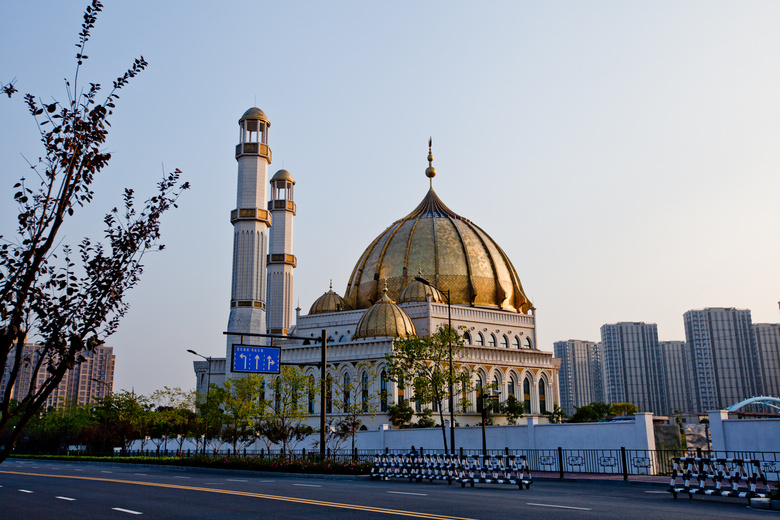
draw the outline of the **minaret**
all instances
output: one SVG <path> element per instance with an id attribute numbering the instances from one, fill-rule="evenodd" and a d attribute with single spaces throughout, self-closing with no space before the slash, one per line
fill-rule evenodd
<path id="1" fill-rule="evenodd" d="M 267 172 L 271 159 L 271 151 L 267 142 L 270 123 L 263 111 L 255 107 L 246 111 L 239 121 L 240 131 L 240 141 L 236 148 L 236 159 L 238 163 L 237 206 L 231 213 L 230 219 L 234 229 L 232 283 L 228 331 L 248 333 L 266 333 L 265 287 L 267 231 L 271 224 L 270 215 L 266 209 L 267 193 Z M 227 361 L 226 376 L 233 377 L 230 367 L 232 356 L 232 345 L 241 343 L 241 336 L 229 335 L 227 339 L 226 357 Z M 243 338 L 243 344 L 266 345 L 265 338 Z"/>
<path id="2" fill-rule="evenodd" d="M 293 218 L 296 213 L 296 206 L 294 200 L 294 188 L 295 182 L 290 173 L 283 169 L 277 172 L 270 181 L 271 191 L 271 199 L 268 203 L 268 208 L 271 213 L 273 223 L 270 233 L 267 275 L 267 322 L 268 332 L 274 334 L 286 334 L 292 326 L 293 310 L 292 301 L 293 293 L 293 270 L 297 264 L 297 259 L 292 253 L 293 231 Z"/>

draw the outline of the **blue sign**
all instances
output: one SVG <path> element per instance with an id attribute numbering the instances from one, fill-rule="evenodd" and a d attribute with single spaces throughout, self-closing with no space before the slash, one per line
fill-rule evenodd
<path id="1" fill-rule="evenodd" d="M 253 373 L 263 373 L 278 374 L 280 371 L 280 348 L 276 347 L 266 347 L 242 345 L 233 345 L 232 362 L 232 372 Z"/>

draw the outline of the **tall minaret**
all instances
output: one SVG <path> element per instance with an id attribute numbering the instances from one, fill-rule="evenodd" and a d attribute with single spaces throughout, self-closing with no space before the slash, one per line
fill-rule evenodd
<path id="1" fill-rule="evenodd" d="M 265 286 L 267 239 L 267 231 L 271 224 L 270 215 L 266 209 L 267 193 L 267 172 L 271 159 L 271 151 L 268 145 L 268 130 L 270 123 L 263 111 L 255 107 L 246 111 L 239 121 L 240 131 L 240 142 L 236 148 L 236 159 L 238 163 L 237 206 L 230 214 L 234 230 L 232 284 L 228 331 L 251 333 L 266 333 Z M 226 377 L 234 377 L 231 371 L 232 345 L 241 343 L 241 336 L 229 335 L 227 339 L 226 358 L 227 362 Z M 243 344 L 266 345 L 265 338 L 243 338 Z"/>
<path id="2" fill-rule="evenodd" d="M 268 262 L 267 303 L 267 325 L 269 333 L 276 334 L 286 334 L 292 326 L 293 312 L 292 295 L 293 287 L 293 270 L 297 264 L 296 258 L 292 253 L 293 231 L 293 218 L 296 213 L 296 206 L 294 200 L 294 188 L 295 182 L 290 173 L 283 169 L 277 172 L 270 181 L 271 189 L 271 199 L 268 203 L 268 208 L 271 212 L 273 224 L 270 233 Z"/>

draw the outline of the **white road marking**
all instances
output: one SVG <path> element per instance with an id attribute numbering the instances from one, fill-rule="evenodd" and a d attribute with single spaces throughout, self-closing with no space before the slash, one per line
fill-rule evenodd
<path id="1" fill-rule="evenodd" d="M 532 503 L 526 503 L 526 505 L 536 506 L 543 507 L 560 508 L 564 509 L 579 510 L 589 511 L 593 509 L 587 508 L 569 506 L 553 505 L 548 504 Z"/>
<path id="2" fill-rule="evenodd" d="M 69 501 L 75 501 L 76 499 L 68 497 L 61 496 L 57 496 L 54 498 Z"/>
<path id="3" fill-rule="evenodd" d="M 226 481 L 235 482 L 247 482 L 247 480 L 235 479 L 226 479 Z"/>
<path id="4" fill-rule="evenodd" d="M 108 474 L 112 473 L 111 471 L 101 470 L 101 473 L 110 473 Z"/>
<path id="5" fill-rule="evenodd" d="M 24 493 L 28 493 L 30 494 L 34 492 L 30 490 L 20 489 L 19 490 L 19 491 Z"/>
<path id="6" fill-rule="evenodd" d="M 321 485 L 303 484 L 293 484 L 293 486 L 306 487 L 322 487 Z"/>
<path id="7" fill-rule="evenodd" d="M 220 482 L 205 482 L 204 485 L 221 485 L 224 483 Z"/>
<path id="8" fill-rule="evenodd" d="M 654 494 L 667 494 L 670 492 L 666 491 L 645 491 L 645 493 Z"/>
<path id="9" fill-rule="evenodd" d="M 74 471 L 83 471 L 83 469 L 74 469 Z"/>
<path id="10" fill-rule="evenodd" d="M 139 473 L 134 473 L 134 475 L 139 476 L 147 476 L 147 474 Z"/>
<path id="11" fill-rule="evenodd" d="M 137 515 L 141 515 L 144 513 L 140 512 L 126 509 L 120 508 L 115 508 L 117 507 L 111 509 L 113 510 L 130 514 Z"/>
<path id="12" fill-rule="evenodd" d="M 174 476 L 174 478 L 185 479 L 189 479 L 192 477 L 186 476 Z"/>
<path id="13" fill-rule="evenodd" d="M 388 491 L 388 493 L 393 494 L 407 495 L 422 496 L 428 496 L 427 494 L 421 493 L 402 492 L 392 491 Z"/>
<path id="14" fill-rule="evenodd" d="M 259 480 L 254 482 L 261 483 L 272 483 L 277 482 L 274 480 Z"/>

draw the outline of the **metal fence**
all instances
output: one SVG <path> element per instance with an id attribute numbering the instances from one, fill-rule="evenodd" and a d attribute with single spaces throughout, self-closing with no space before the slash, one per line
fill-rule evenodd
<path id="1" fill-rule="evenodd" d="M 703 450 L 688 452 L 681 450 L 632 450 L 623 448 L 611 449 L 505 449 L 487 450 L 486 454 L 492 456 L 512 455 L 525 456 L 531 473 L 553 473 L 560 478 L 575 474 L 622 476 L 627 481 L 633 476 L 670 476 L 673 468 L 673 457 L 697 457 L 757 460 L 769 481 L 780 481 L 780 452 L 709 451 Z M 191 450 L 152 449 L 131 451 L 107 455 L 159 457 L 192 457 L 196 455 L 211 457 L 234 456 L 238 457 L 283 458 L 290 460 L 320 460 L 320 450 L 252 450 L 244 449 L 237 452 L 224 448 L 216 451 L 207 448 L 204 454 L 202 449 L 197 453 Z M 390 450 L 355 450 L 345 449 L 335 450 L 328 448 L 325 455 L 326 459 L 339 461 L 372 462 L 377 454 L 392 452 Z M 458 449 L 459 456 L 483 455 L 482 449 Z M 443 454 L 445 450 L 418 448 L 418 453 Z"/>

